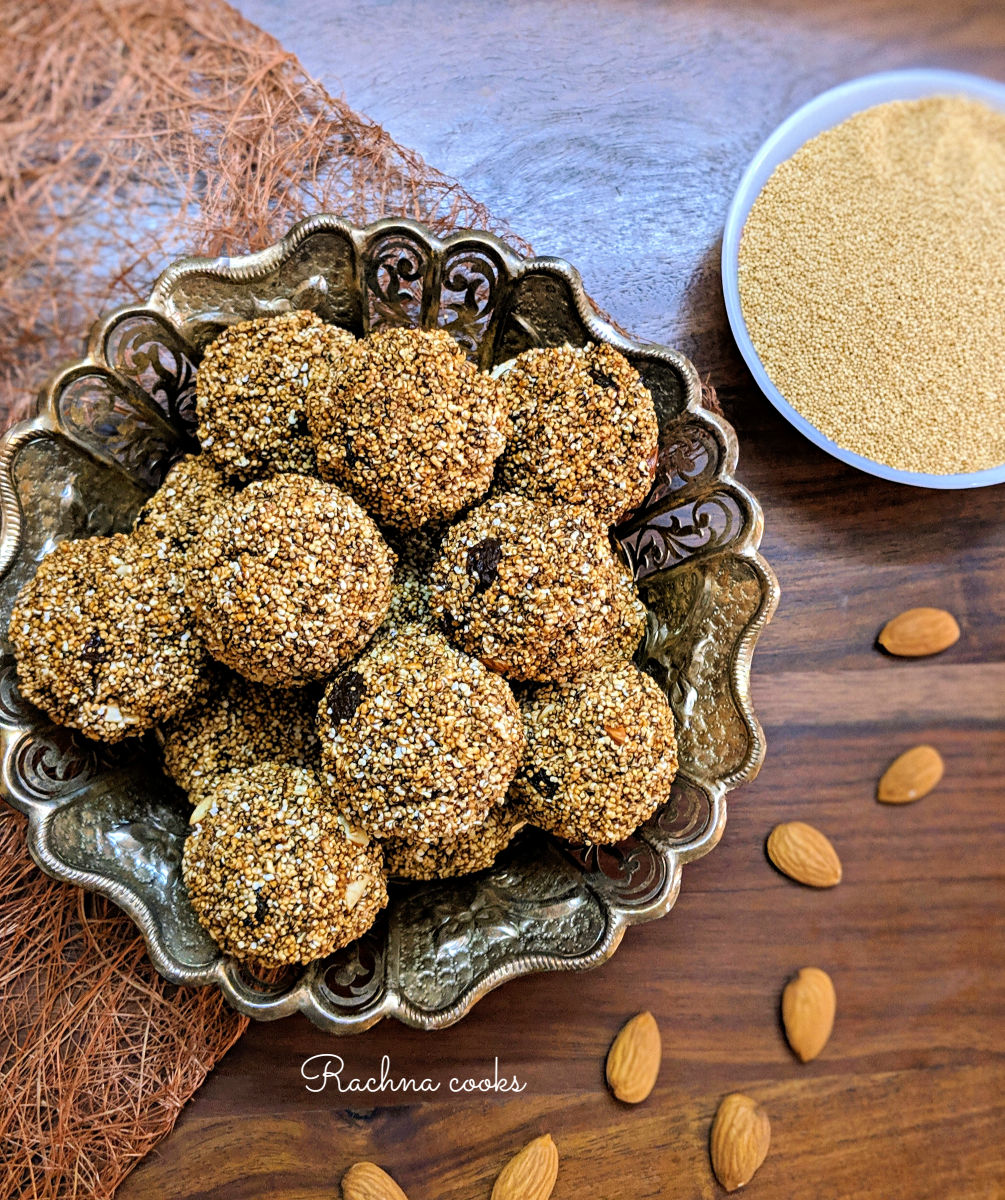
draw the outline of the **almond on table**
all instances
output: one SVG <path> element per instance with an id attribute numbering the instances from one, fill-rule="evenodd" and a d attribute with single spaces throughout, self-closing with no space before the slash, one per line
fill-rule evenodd
<path id="1" fill-rule="evenodd" d="M 635 1104 L 642 1102 L 650 1095 L 655 1085 L 661 1065 L 662 1047 L 658 1025 L 650 1012 L 646 1011 L 638 1014 L 625 1024 L 611 1045 L 606 1062 L 606 1076 L 609 1087 L 616 1098 L 624 1103 Z"/>
<path id="2" fill-rule="evenodd" d="M 732 1092 L 721 1101 L 710 1131 L 710 1156 L 713 1169 L 720 1184 L 728 1192 L 736 1191 L 749 1182 L 766 1158 L 770 1142 L 770 1122 L 764 1109 L 748 1096 Z"/>
<path id="3" fill-rule="evenodd" d="M 928 607 L 919 607 L 904 611 L 889 621 L 879 633 L 878 642 L 889 654 L 900 657 L 921 657 L 937 654 L 947 649 L 959 640 L 960 628 L 955 618 L 945 610 Z"/>
<path id="4" fill-rule="evenodd" d="M 352 1165 L 344 1175 L 341 1184 L 343 1200 L 408 1200 L 406 1194 L 390 1176 L 374 1163 L 364 1161 Z"/>
<path id="5" fill-rule="evenodd" d="M 883 803 L 896 804 L 910 803 L 924 797 L 938 785 L 944 775 L 944 762 L 938 751 L 929 745 L 919 745 L 903 753 L 892 762 L 879 781 L 877 789 L 877 799 Z"/>
<path id="6" fill-rule="evenodd" d="M 833 983 L 829 975 L 819 968 L 807 967 L 801 969 L 785 986 L 782 998 L 782 1019 L 786 1037 L 792 1050 L 803 1063 L 818 1057 L 830 1038 L 836 1013 L 836 997 Z"/>
<path id="7" fill-rule="evenodd" d="M 559 1163 L 558 1151 L 550 1135 L 545 1135 L 530 1142 L 507 1163 L 495 1181 L 490 1200 L 549 1200 L 556 1182 Z"/>
<path id="8" fill-rule="evenodd" d="M 841 862 L 834 848 L 826 836 L 814 827 L 803 822 L 792 821 L 777 825 L 768 836 L 766 849 L 769 859 L 782 873 L 799 882 L 811 887 L 824 888 L 835 886 L 842 878 Z"/>

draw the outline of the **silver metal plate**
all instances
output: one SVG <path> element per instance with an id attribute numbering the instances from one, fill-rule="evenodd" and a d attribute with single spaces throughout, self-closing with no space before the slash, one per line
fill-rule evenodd
<path id="1" fill-rule="evenodd" d="M 361 229 L 328 214 L 300 222 L 278 244 L 245 258 L 182 259 L 160 277 L 147 304 L 118 310 L 94 326 L 85 358 L 56 374 L 43 390 L 36 417 L 9 430 L 0 448 L 3 529 L 0 544 L 0 740 L 5 797 L 29 817 L 29 847 L 38 865 L 52 876 L 110 896 L 138 923 L 158 971 L 178 984 L 219 986 L 236 1009 L 258 1019 L 273 1019 L 300 1010 L 321 1027 L 340 1034 L 363 1030 L 387 1015 L 428 1030 L 457 1022 L 491 987 L 531 971 L 587 969 L 612 955 L 627 926 L 664 916 L 678 895 L 682 866 L 715 847 L 725 824 L 727 791 L 757 774 L 765 744 L 750 702 L 749 677 L 754 643 L 777 605 L 778 584 L 758 552 L 763 520 L 755 499 L 734 479 L 738 443 L 728 423 L 700 408 L 700 385 L 692 364 L 675 350 L 626 338 L 595 314 L 573 266 L 554 258 L 522 258 L 490 234 L 465 231 L 440 239 L 415 222 L 387 219 Z M 531 346 L 607 342 L 627 354 L 654 395 L 662 431 L 657 481 L 643 509 L 616 531 L 649 608 L 648 632 L 638 660 L 667 692 L 678 724 L 681 768 L 670 802 L 634 836 L 613 847 L 577 847 L 525 830 L 491 870 L 461 880 L 393 887 L 390 905 L 373 931 L 343 952 L 277 980 L 263 981 L 221 954 L 195 921 L 179 871 L 189 805 L 159 769 L 151 743 L 103 747 L 51 722 L 21 698 L 6 631 L 14 598 L 44 555 L 60 540 L 124 530 L 177 455 L 192 447 L 194 377 L 203 348 L 230 322 L 306 307 L 360 335 L 386 323 L 447 328 L 480 367 L 491 369 Z"/>

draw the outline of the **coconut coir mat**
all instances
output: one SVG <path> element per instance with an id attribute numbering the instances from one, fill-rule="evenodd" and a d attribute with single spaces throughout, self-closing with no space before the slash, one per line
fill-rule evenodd
<path id="1" fill-rule="evenodd" d="M 179 255 L 240 253 L 266 246 L 307 213 L 334 210 L 360 223 L 389 213 L 422 219 L 441 231 L 464 225 L 488 228 L 521 245 L 460 188 L 307 77 L 294 57 L 220 0 L 132 2 L 0 0 L 0 416 L 5 424 L 28 413 L 37 385 L 59 361 L 78 354 L 93 318 L 114 305 L 143 298 L 160 270 Z M 0 802 L 0 1200 L 110 1196 L 133 1165 L 171 1129 L 182 1107 L 247 1024 L 211 989 L 178 989 L 156 975 L 133 924 L 106 900 L 49 880 L 33 866 L 25 848 L 24 821 Z"/>

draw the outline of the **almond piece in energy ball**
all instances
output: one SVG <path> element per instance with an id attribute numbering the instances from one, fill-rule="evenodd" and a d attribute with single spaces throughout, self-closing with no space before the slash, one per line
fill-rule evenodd
<path id="1" fill-rule="evenodd" d="M 378 639 L 357 662 L 328 685 L 318 715 L 325 780 L 346 817 L 374 837 L 421 840 L 456 839 L 486 820 L 493 808 L 503 802 L 524 750 L 524 732 L 519 708 L 506 681 L 469 656 L 453 648 L 441 634 L 410 625 L 396 639 Z"/>
<path id="2" fill-rule="evenodd" d="M 221 949 L 239 959 L 267 968 L 310 962 L 350 943 L 368 930 L 388 900 L 379 847 L 361 845 L 347 836 L 344 822 L 328 800 L 314 772 L 274 763 L 262 763 L 219 777 L 201 793 L 197 819 L 185 844 L 182 867 L 184 881 L 197 919 Z"/>
<path id="3" fill-rule="evenodd" d="M 327 324 L 311 311 L 300 310 L 237 323 L 224 330 L 206 349 L 196 376 L 196 407 L 199 439 L 205 453 L 228 478 L 242 483 L 271 474 L 291 472 L 314 474 L 316 467 L 313 444 L 307 423 L 307 402 L 312 393 L 327 386 L 331 364 L 356 340 L 349 331 Z"/>
<path id="4" fill-rule="evenodd" d="M 333 486 L 300 475 L 282 475 L 250 484 L 233 501 L 219 509 L 189 547 L 187 591 L 195 617 L 196 629 L 215 658 L 254 681 L 293 687 L 331 675 L 363 648 L 386 615 L 391 596 L 393 557 L 369 516 L 349 497 Z"/>
<path id="5" fill-rule="evenodd" d="M 388 875 L 399 878 L 424 881 L 450 878 L 483 870 L 492 866 L 498 856 L 527 822 L 508 805 L 492 809 L 484 821 L 458 837 L 426 841 L 393 837 L 382 841 Z"/>
<path id="6" fill-rule="evenodd" d="M 43 559 L 34 578 L 23 587 L 13 610 L 8 632 L 16 655 L 19 683 L 25 697 L 59 723 L 72 726 L 92 738 L 112 743 L 144 732 L 190 707 L 208 687 L 210 659 L 192 629 L 192 617 L 180 587 L 179 560 L 161 540 L 119 534 L 60 543 Z"/>
<path id="7" fill-rule="evenodd" d="M 604 343 L 578 348 L 567 346 L 526 350 L 501 377 L 514 430 L 500 464 L 500 483 L 504 489 L 555 503 L 585 505 L 603 524 L 614 524 L 646 499 L 656 471 L 659 430 L 652 397 L 636 370 L 618 350 Z"/>
<path id="8" fill-rule="evenodd" d="M 313 390 L 308 403 L 309 423 L 314 436 L 319 474 L 346 488 L 379 520 L 405 530 L 450 517 L 486 493 L 509 431 L 503 391 L 498 382 L 469 363 L 457 342 L 446 331 L 386 328 L 353 345 L 333 365 L 327 390 Z"/>
<path id="9" fill-rule="evenodd" d="M 668 800 L 678 764 L 673 717 L 667 699 L 656 683 L 630 663 L 614 668 L 606 667 L 583 673 L 571 682 L 539 689 L 522 705 L 527 739 L 526 755 L 511 790 L 512 807 L 532 824 L 572 841 L 611 844 L 629 836 Z"/>
<path id="10" fill-rule="evenodd" d="M 197 707 L 162 727 L 161 736 L 165 767 L 169 775 L 187 792 L 194 794 L 221 775 L 265 761 L 312 769 L 320 766 L 320 747 L 314 727 L 319 693 L 317 688 L 286 689 L 255 683 L 239 675 L 217 668 L 213 688 Z"/>
<path id="11" fill-rule="evenodd" d="M 430 576 L 429 606 L 452 642 L 511 680 L 563 681 L 605 660 L 614 641 L 620 653 L 637 644 L 644 616 L 625 571 L 612 552 L 607 532 L 585 509 L 551 505 L 504 493 L 478 507 L 445 535 L 441 555 Z"/>

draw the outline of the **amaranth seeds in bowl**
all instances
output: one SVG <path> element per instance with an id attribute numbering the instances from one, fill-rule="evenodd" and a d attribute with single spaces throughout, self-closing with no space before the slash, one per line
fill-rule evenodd
<path id="1" fill-rule="evenodd" d="M 840 447 L 896 469 L 946 475 L 1005 464 L 1005 114 L 963 97 L 935 96 L 888 103 L 865 110 L 811 140 L 773 173 L 750 211 L 739 246 L 738 283 L 744 320 L 764 368 L 787 402 Z"/>

